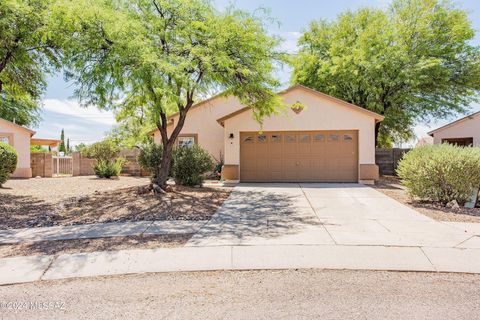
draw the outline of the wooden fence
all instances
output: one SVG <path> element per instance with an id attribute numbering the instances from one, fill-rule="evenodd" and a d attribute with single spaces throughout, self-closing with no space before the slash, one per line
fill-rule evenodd
<path id="1" fill-rule="evenodd" d="M 390 149 L 376 148 L 375 161 L 379 167 L 380 175 L 396 175 L 396 171 L 398 163 L 405 153 L 412 149 L 396 148 Z"/>

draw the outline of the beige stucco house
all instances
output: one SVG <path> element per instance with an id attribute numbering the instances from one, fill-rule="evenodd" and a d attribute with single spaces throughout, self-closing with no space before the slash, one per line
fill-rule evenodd
<path id="1" fill-rule="evenodd" d="M 30 163 L 30 139 L 36 132 L 31 130 L 8 121 L 0 118 L 0 141 L 5 142 L 9 144 L 17 150 L 18 156 L 18 160 L 17 167 L 15 171 L 12 176 L 18 178 L 30 178 L 32 174 Z"/>
<path id="2" fill-rule="evenodd" d="M 449 143 L 464 146 L 480 146 L 480 111 L 460 119 L 443 126 L 427 133 L 433 137 L 434 144 Z"/>
<path id="3" fill-rule="evenodd" d="M 18 157 L 17 167 L 15 171 L 12 175 L 13 178 L 32 178 L 31 159 L 30 146 L 35 145 L 55 147 L 59 146 L 60 140 L 50 139 L 32 138 L 36 131 L 34 131 L 1 118 L 0 119 L 0 141 L 10 144 L 17 151 Z"/>
<path id="4" fill-rule="evenodd" d="M 235 97 L 218 95 L 195 105 L 189 112 L 177 143 L 183 145 L 197 143 L 210 152 L 215 159 L 225 158 L 222 175 L 225 180 L 238 180 L 244 182 L 369 182 L 378 179 L 378 168 L 375 162 L 375 146 L 374 129 L 376 123 L 384 119 L 381 115 L 303 86 L 297 85 L 279 93 L 289 108 L 265 119 L 262 126 L 253 118 L 252 110 L 243 104 Z M 170 135 L 179 116 L 173 114 L 169 119 L 168 134 Z M 159 130 L 151 131 L 156 143 L 161 143 Z"/>

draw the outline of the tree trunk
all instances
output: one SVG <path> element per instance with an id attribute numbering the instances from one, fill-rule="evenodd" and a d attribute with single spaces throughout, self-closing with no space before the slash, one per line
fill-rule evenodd
<path id="1" fill-rule="evenodd" d="M 154 184 L 158 185 L 161 189 L 165 191 L 167 186 L 167 181 L 169 177 L 169 174 L 172 160 L 173 144 L 171 141 L 167 141 L 169 142 L 163 144 L 164 148 L 161 163 L 158 169 L 158 173 L 156 178 L 154 182 Z"/>

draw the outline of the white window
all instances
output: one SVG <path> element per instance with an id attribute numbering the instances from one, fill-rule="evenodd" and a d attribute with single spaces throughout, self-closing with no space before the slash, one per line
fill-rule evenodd
<path id="1" fill-rule="evenodd" d="M 0 142 L 5 142 L 3 143 L 9 144 L 9 137 L 5 136 L 0 136 Z"/>
<path id="2" fill-rule="evenodd" d="M 178 146 L 181 147 L 192 147 L 195 143 L 195 137 L 193 136 L 184 136 L 178 138 Z"/>

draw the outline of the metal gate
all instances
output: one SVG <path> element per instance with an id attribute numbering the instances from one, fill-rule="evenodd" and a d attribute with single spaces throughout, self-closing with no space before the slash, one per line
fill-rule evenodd
<path id="1" fill-rule="evenodd" d="M 73 175 L 73 158 L 69 156 L 62 157 L 54 156 L 52 157 L 53 163 L 53 174 L 54 176 L 58 176 Z"/>

